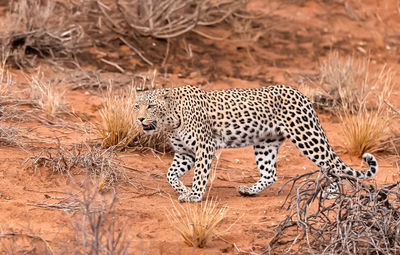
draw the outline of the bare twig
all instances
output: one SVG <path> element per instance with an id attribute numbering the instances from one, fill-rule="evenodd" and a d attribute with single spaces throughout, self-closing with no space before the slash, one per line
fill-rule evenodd
<path id="1" fill-rule="evenodd" d="M 49 244 L 45 239 L 40 236 L 32 234 L 21 233 L 13 232 L 0 232 L 0 238 L 7 237 L 18 236 L 27 237 L 38 240 L 42 241 L 45 245 L 48 250 L 49 250 L 51 254 L 55 254 L 53 250 Z"/>
<path id="2" fill-rule="evenodd" d="M 399 211 L 400 205 L 399 183 L 390 184 L 379 188 L 362 182 L 357 178 L 349 176 L 329 176 L 325 174 L 320 174 L 315 178 L 310 177 L 319 171 L 312 170 L 301 177 L 294 177 L 283 185 L 298 181 L 303 177 L 308 176 L 300 181 L 295 193 L 285 200 L 289 212 L 288 216 L 277 225 L 275 236 L 269 241 L 267 253 L 276 246 L 277 241 L 285 234 L 294 235 L 290 247 L 296 244 L 299 253 L 303 249 L 313 252 L 327 254 L 360 254 L 373 253 L 394 254 L 400 252 L 400 215 Z M 341 188 L 334 201 L 327 201 L 322 195 L 322 191 L 333 181 L 338 182 Z"/>

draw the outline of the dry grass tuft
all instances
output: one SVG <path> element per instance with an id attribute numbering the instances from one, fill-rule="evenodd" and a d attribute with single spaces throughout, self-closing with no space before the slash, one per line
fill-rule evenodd
<path id="1" fill-rule="evenodd" d="M 38 73 L 27 78 L 28 81 L 31 88 L 31 99 L 36 103 L 38 107 L 42 110 L 48 115 L 54 115 L 65 109 L 65 105 L 62 99 L 63 95 L 57 87 L 50 81 L 45 78 L 43 73 L 38 72 Z"/>
<path id="2" fill-rule="evenodd" d="M 326 107 L 332 107 L 336 109 L 342 109 L 354 112 L 358 110 L 359 105 L 365 98 L 370 88 L 367 87 L 369 59 L 358 59 L 351 56 L 346 57 L 341 57 L 338 52 L 335 51 L 330 54 L 326 60 L 321 63 L 320 68 L 320 83 L 324 93 L 328 98 L 324 100 L 331 103 Z"/>
<path id="3" fill-rule="evenodd" d="M 348 102 L 342 106 L 343 111 L 339 113 L 339 117 L 342 121 L 344 134 L 347 141 L 347 149 L 352 155 L 361 156 L 366 152 L 372 153 L 380 151 L 387 151 L 391 149 L 390 141 L 393 134 L 392 130 L 393 122 L 393 117 L 385 101 L 390 97 L 394 84 L 393 82 L 394 72 L 390 69 L 384 66 L 376 77 L 370 79 L 366 79 L 366 85 L 370 90 L 363 98 L 358 100 L 357 104 L 348 104 Z"/>
<path id="4" fill-rule="evenodd" d="M 207 243 L 213 235 L 217 226 L 224 218 L 227 208 L 220 205 L 218 201 L 211 199 L 208 198 L 200 203 L 188 203 L 183 205 L 175 206 L 175 203 L 172 211 L 168 211 L 169 219 L 171 224 L 182 237 L 188 246 L 201 248 L 205 247 Z"/>
<path id="5" fill-rule="evenodd" d="M 100 111 L 100 115 L 102 120 L 101 124 L 98 129 L 100 134 L 104 141 L 105 146 L 116 146 L 120 148 L 132 147 L 139 150 L 146 149 L 153 149 L 157 151 L 166 152 L 171 150 L 166 136 L 162 131 L 151 135 L 145 135 L 142 130 L 141 126 L 137 124 L 134 108 L 135 91 L 133 87 L 128 90 L 118 95 L 109 89 L 105 97 L 105 101 L 103 107 Z"/>
<path id="6" fill-rule="evenodd" d="M 105 149 L 101 146 L 82 144 L 78 144 L 71 147 L 66 147 L 58 142 L 55 148 L 47 149 L 38 155 L 32 156 L 25 161 L 30 163 L 27 168 L 32 169 L 35 171 L 40 167 L 46 167 L 50 169 L 55 173 L 61 173 L 69 175 L 81 173 L 82 171 L 86 171 L 89 176 L 99 178 L 98 189 L 102 191 L 105 191 L 109 189 L 116 183 L 125 176 L 124 172 L 119 166 L 120 162 L 115 158 L 116 154 L 114 152 L 112 147 Z"/>
<path id="7" fill-rule="evenodd" d="M 105 101 L 103 107 L 100 111 L 100 115 L 102 120 L 99 130 L 106 146 L 112 146 L 116 145 L 124 147 L 131 143 L 134 138 L 138 136 L 140 131 L 136 123 L 134 107 L 134 89 L 129 89 L 129 91 L 118 95 L 114 93 L 111 88 L 109 88 L 105 97 Z"/>
<path id="8" fill-rule="evenodd" d="M 0 97 L 5 97 L 9 95 L 10 93 L 10 89 L 14 82 L 10 73 L 6 66 L 6 60 L 3 60 L 0 64 Z"/>
<path id="9" fill-rule="evenodd" d="M 21 0 L 17 1 L 9 1 L 9 6 L 6 16 L 0 29 L 0 42 L 2 46 L 2 54 L 9 53 L 8 60 L 21 67 L 26 66 L 33 66 L 38 58 L 50 57 L 54 59 L 70 57 L 81 45 L 81 40 L 83 35 L 81 27 L 73 22 L 74 13 L 66 5 L 56 1 L 28 0 Z"/>
<path id="10" fill-rule="evenodd" d="M 392 131 L 390 127 L 392 126 L 392 120 L 387 110 L 382 107 L 376 110 L 369 111 L 363 106 L 357 113 L 353 114 L 346 112 L 339 116 L 343 125 L 343 133 L 346 139 L 347 151 L 353 155 L 360 156 L 367 152 L 372 153 L 387 150 L 390 145 L 390 139 L 392 135 Z"/>
<path id="11" fill-rule="evenodd" d="M 3 125 L 0 125 L 0 145 L 7 146 L 17 146 L 23 149 L 24 145 L 20 140 L 21 140 L 20 131 L 16 128 L 11 127 Z"/>
<path id="12" fill-rule="evenodd" d="M 113 191 L 111 199 L 104 198 L 100 200 L 99 199 L 100 194 L 96 188 L 91 187 L 89 179 L 87 179 L 82 191 L 82 198 L 76 199 L 80 206 L 80 209 L 78 213 L 79 219 L 74 223 L 75 233 L 75 243 L 71 253 L 71 247 L 68 247 L 68 253 L 72 254 L 112 254 L 121 255 L 126 254 L 129 245 L 124 230 L 124 226 L 121 221 L 117 216 L 115 208 L 117 204 L 117 195 Z"/>
<path id="13" fill-rule="evenodd" d="M 394 79 L 395 73 L 391 68 L 384 66 L 378 71 L 369 66 L 369 58 L 359 59 L 352 57 L 341 57 L 338 52 L 332 52 L 325 61 L 320 64 L 320 84 L 323 90 L 322 93 L 316 94 L 312 97 L 313 101 L 324 109 L 332 111 L 337 114 L 343 125 L 343 132 L 345 136 L 347 151 L 354 155 L 359 156 L 366 152 L 390 151 L 390 139 L 392 135 L 392 131 L 393 117 L 385 101 L 389 99 L 394 85 Z"/>

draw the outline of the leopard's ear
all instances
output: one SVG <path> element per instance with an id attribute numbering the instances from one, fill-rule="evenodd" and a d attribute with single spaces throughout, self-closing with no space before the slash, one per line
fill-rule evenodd
<path id="1" fill-rule="evenodd" d="M 137 99 L 143 92 L 144 94 L 144 91 L 140 89 L 136 88 L 133 88 L 132 91 L 133 97 Z"/>

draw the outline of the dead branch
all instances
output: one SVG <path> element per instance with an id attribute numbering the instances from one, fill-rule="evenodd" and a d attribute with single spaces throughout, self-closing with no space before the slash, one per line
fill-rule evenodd
<path id="1" fill-rule="evenodd" d="M 9 11 L 6 16 L 7 25 L 0 32 L 0 43 L 2 46 L 2 58 L 20 67 L 31 66 L 35 63 L 37 58 L 50 58 L 56 60 L 58 59 L 69 58 L 81 48 L 89 46 L 84 43 L 82 39 L 84 35 L 82 27 L 73 20 L 76 15 L 70 9 L 66 8 L 66 5 L 58 4 L 54 1 L 25 0 L 19 1 L 10 1 L 9 7 Z"/>
<path id="2" fill-rule="evenodd" d="M 79 173 L 83 171 L 87 172 L 90 176 L 95 176 L 100 178 L 99 183 L 99 190 L 105 190 L 110 189 L 114 183 L 118 182 L 121 178 L 125 178 L 124 171 L 119 166 L 119 161 L 115 158 L 114 147 L 110 147 L 106 149 L 101 146 L 91 145 L 84 143 L 78 144 L 71 147 L 67 147 L 59 142 L 57 142 L 55 148 L 47 149 L 39 154 L 31 156 L 24 161 L 28 164 L 26 168 L 36 170 L 40 167 L 45 167 L 50 169 L 55 173 L 65 174 L 72 177 L 72 171 L 75 170 L 75 173 Z"/>
<path id="3" fill-rule="evenodd" d="M 284 235 L 291 233 L 293 237 L 289 250 L 296 244 L 297 249 L 326 254 L 370 254 L 374 253 L 389 254 L 397 254 L 400 250 L 400 202 L 399 183 L 379 187 L 365 183 L 356 178 L 348 176 L 328 176 L 320 172 L 318 176 L 312 177 L 319 171 L 314 170 L 286 182 L 283 186 L 293 181 L 291 190 L 285 202 L 289 215 L 277 225 L 275 235 L 270 241 L 266 252 L 270 252 Z M 340 182 L 340 190 L 335 200 L 327 200 L 322 195 L 322 191 L 332 182 L 332 178 Z M 298 186 L 292 195 L 293 187 L 295 181 L 299 181 Z M 300 181 L 304 176 L 308 177 Z"/>
<path id="4" fill-rule="evenodd" d="M 55 254 L 53 250 L 49 244 L 45 239 L 40 236 L 32 234 L 21 233 L 13 232 L 1 232 L 0 234 L 0 238 L 9 237 L 19 236 L 26 237 L 38 240 L 43 242 L 48 250 L 50 251 L 50 253 L 54 255 Z"/>

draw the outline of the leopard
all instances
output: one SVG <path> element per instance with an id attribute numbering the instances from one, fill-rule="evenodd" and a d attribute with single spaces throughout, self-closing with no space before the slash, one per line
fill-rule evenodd
<path id="1" fill-rule="evenodd" d="M 166 174 L 168 182 L 179 195 L 178 199 L 182 202 L 201 202 L 205 192 L 216 150 L 220 149 L 253 146 L 256 164 L 260 174 L 259 179 L 251 186 L 239 186 L 238 191 L 241 196 L 255 196 L 277 181 L 276 167 L 278 150 L 285 140 L 290 140 L 304 155 L 318 166 L 325 173 L 335 176 L 345 175 L 362 179 L 372 178 L 378 171 L 377 159 L 371 153 L 363 153 L 362 158 L 370 167 L 366 170 L 356 170 L 344 163 L 335 152 L 330 144 L 311 101 L 297 89 L 286 85 L 275 85 L 253 88 L 235 88 L 220 90 L 205 90 L 192 85 L 185 85 L 180 87 L 168 88 L 162 88 L 137 92 L 134 107 L 137 123 L 147 135 L 156 132 L 164 132 L 169 140 L 174 152 L 173 160 Z M 194 167 L 192 187 L 185 186 L 180 178 Z M 337 182 L 325 189 L 328 195 L 337 191 L 338 187 Z"/>

